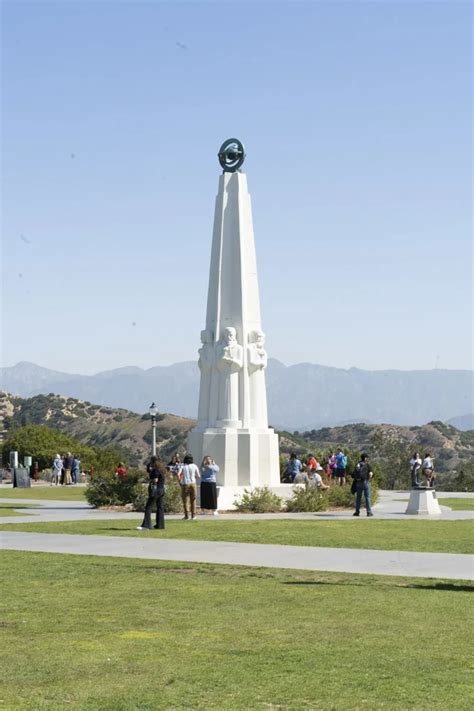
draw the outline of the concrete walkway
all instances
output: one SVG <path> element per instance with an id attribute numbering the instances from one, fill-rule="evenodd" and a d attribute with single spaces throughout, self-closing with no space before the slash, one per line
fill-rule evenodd
<path id="1" fill-rule="evenodd" d="M 8 531 L 1 533 L 1 549 L 71 554 L 121 557 L 173 561 L 224 564 L 305 570 L 401 576 L 474 580 L 474 558 L 467 555 L 348 549 L 340 548 L 322 548 L 201 541 L 159 540 L 119 537 L 55 534 L 44 534 Z"/>
<path id="2" fill-rule="evenodd" d="M 2 491 L 0 486 L 0 503 L 21 504 L 29 504 L 28 513 L 19 509 L 20 516 L 10 517 L 0 517 L 0 525 L 18 523 L 97 520 L 141 519 L 143 514 L 137 513 L 115 512 L 103 511 L 94 509 L 85 502 L 30 499 L 21 498 L 20 489 L 18 498 L 2 499 Z M 474 511 L 453 511 L 441 503 L 443 498 L 474 498 L 474 494 L 443 492 L 437 494 L 441 505 L 442 514 L 438 516 L 420 516 L 405 515 L 405 511 L 409 496 L 409 491 L 388 491 L 380 490 L 379 495 L 379 501 L 373 508 L 376 517 L 385 520 L 461 520 L 474 519 Z M 317 519 L 330 520 L 348 520 L 352 518 L 352 511 L 344 510 L 338 510 L 329 512 L 257 514 L 223 513 L 216 520 L 271 520 L 294 519 L 313 520 Z M 166 515 L 171 519 L 181 518 L 181 515 Z M 212 517 L 206 516 L 207 521 Z"/>
<path id="3" fill-rule="evenodd" d="M 151 559 L 311 570 L 388 575 L 443 578 L 465 580 L 474 580 L 474 560 L 471 556 L 459 554 L 431 553 L 269 545 L 225 542 L 146 539 L 121 537 L 33 533 L 2 531 L 0 535 L 0 545 L 2 549 Z M 98 511 L 81 502 L 17 498 L 2 500 L 0 487 L 0 503 L 29 504 L 28 514 L 15 517 L 0 517 L 0 524 L 128 519 L 135 526 L 144 514 Z M 452 511 L 443 506 L 441 516 L 406 516 L 404 512 L 409 492 L 382 491 L 374 511 L 377 518 L 406 520 L 410 519 L 449 520 L 474 519 L 474 511 Z M 206 520 L 267 520 L 271 519 L 338 520 L 353 520 L 351 511 L 335 511 L 333 512 L 285 514 L 223 514 L 215 518 L 207 515 Z M 438 497 L 473 498 L 473 494 L 461 494 L 444 493 Z M 166 519 L 182 518 L 179 514 Z"/>

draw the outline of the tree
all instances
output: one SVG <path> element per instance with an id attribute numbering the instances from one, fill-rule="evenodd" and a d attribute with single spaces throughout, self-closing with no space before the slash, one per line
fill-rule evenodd
<path id="1" fill-rule="evenodd" d="M 51 467 L 56 454 L 64 455 L 67 451 L 79 456 L 82 468 L 86 470 L 92 465 L 97 472 L 104 471 L 114 471 L 118 463 L 122 458 L 121 454 L 110 448 L 91 447 L 83 444 L 74 438 L 59 430 L 54 429 L 39 425 L 27 425 L 9 432 L 3 446 L 3 461 L 8 461 L 9 451 L 18 451 L 20 460 L 27 456 L 32 456 L 34 461 L 38 461 L 39 469 L 47 469 Z"/>
<path id="2" fill-rule="evenodd" d="M 412 452 L 406 445 L 392 437 L 384 436 L 377 431 L 371 438 L 370 442 L 373 453 L 373 461 L 379 465 L 380 471 L 379 486 L 392 490 L 397 488 L 406 489 L 410 482 L 409 462 Z"/>

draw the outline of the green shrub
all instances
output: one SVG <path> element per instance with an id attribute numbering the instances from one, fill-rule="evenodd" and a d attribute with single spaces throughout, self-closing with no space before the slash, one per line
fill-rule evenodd
<path id="1" fill-rule="evenodd" d="M 167 476 L 167 480 L 165 488 L 164 505 L 164 509 L 165 513 L 180 513 L 182 510 L 181 488 L 175 479 Z M 148 483 L 137 483 L 131 492 L 132 496 L 131 501 L 136 511 L 144 511 L 148 496 Z"/>
<path id="2" fill-rule="evenodd" d="M 85 496 L 89 504 L 95 507 L 105 506 L 122 505 L 133 503 L 136 492 L 136 488 L 140 479 L 143 475 L 140 470 L 129 470 L 126 477 L 118 477 L 113 473 L 109 472 L 105 473 L 95 474 L 93 480 L 88 483 L 85 492 Z"/>
<path id="3" fill-rule="evenodd" d="M 355 508 L 355 494 L 351 493 L 352 478 L 348 483 L 344 486 L 333 486 L 325 493 L 327 494 L 328 508 Z M 374 477 L 370 482 L 371 490 L 371 503 L 372 507 L 377 502 L 379 495 L 378 493 L 379 489 Z M 364 506 L 365 499 L 363 495 L 362 500 L 362 506 Z"/>
<path id="4" fill-rule="evenodd" d="M 326 491 L 327 508 L 353 508 L 355 501 L 355 495 L 351 493 L 351 483 L 341 486 L 332 485 L 330 489 Z"/>
<path id="5" fill-rule="evenodd" d="M 131 493 L 132 499 L 130 503 L 133 503 L 134 510 L 142 512 L 145 508 L 148 496 L 148 486 L 144 483 L 138 482 L 133 488 Z"/>
<path id="6" fill-rule="evenodd" d="M 252 490 L 245 489 L 241 498 L 236 498 L 234 504 L 237 510 L 241 512 L 266 513 L 275 512 L 280 512 L 282 505 L 282 499 L 271 491 L 268 487 L 256 488 Z"/>
<path id="7" fill-rule="evenodd" d="M 287 502 L 286 508 L 288 512 L 306 512 L 325 511 L 331 508 L 354 508 L 355 502 L 355 495 L 351 493 L 351 483 L 342 486 L 332 485 L 329 489 L 322 491 L 313 486 L 299 487 L 294 491 L 292 496 Z M 371 481 L 371 504 L 374 505 L 378 498 L 378 488 L 374 480 Z"/>
<path id="8" fill-rule="evenodd" d="M 179 483 L 175 480 L 167 483 L 165 490 L 164 507 L 165 513 L 179 513 L 183 511 L 182 499 L 181 494 L 181 487 Z"/>
<path id="9" fill-rule="evenodd" d="M 303 487 L 298 486 L 294 491 L 291 498 L 286 503 L 286 510 L 289 512 L 308 512 L 323 511 L 327 509 L 327 497 L 325 496 L 325 492 L 321 492 L 317 487 L 311 485 Z"/>

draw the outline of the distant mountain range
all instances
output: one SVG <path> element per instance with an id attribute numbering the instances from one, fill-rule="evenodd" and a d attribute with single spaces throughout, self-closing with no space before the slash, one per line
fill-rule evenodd
<path id="1" fill-rule="evenodd" d="M 461 429 L 472 429 L 474 417 L 473 412 L 474 372 L 465 370 L 394 371 L 368 371 L 352 368 L 347 370 L 306 363 L 289 366 L 270 358 L 267 373 L 267 386 L 270 423 L 279 429 L 296 430 L 308 430 L 357 422 L 420 425 L 433 420 L 448 422 Z M 199 370 L 195 361 L 189 361 L 166 366 L 159 366 L 146 370 L 131 366 L 103 372 L 91 376 L 70 374 L 51 370 L 26 362 L 0 369 L 1 390 L 23 397 L 53 393 L 112 407 L 118 407 L 141 413 L 147 412 L 151 401 L 155 401 L 161 411 L 192 418 L 196 417 L 199 386 Z"/>

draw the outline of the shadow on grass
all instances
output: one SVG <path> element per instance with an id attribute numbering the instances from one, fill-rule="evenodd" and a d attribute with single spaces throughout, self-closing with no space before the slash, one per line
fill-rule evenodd
<path id="1" fill-rule="evenodd" d="M 338 581 L 334 582 L 328 581 L 301 580 L 297 581 L 286 581 L 281 584 L 288 585 L 321 586 L 347 586 L 368 587 L 379 586 L 388 587 L 396 587 L 408 589 L 420 589 L 444 591 L 457 592 L 474 592 L 474 583 L 470 584 L 442 583 L 411 583 L 401 584 L 397 581 L 389 582 L 382 582 L 378 583 L 373 581 Z"/>
<path id="2" fill-rule="evenodd" d="M 132 522 L 136 524 L 130 528 L 118 527 L 107 527 L 101 528 L 101 530 L 106 531 L 117 531 L 124 532 L 133 531 L 137 530 L 137 526 L 138 526 L 139 519 L 136 519 L 136 521 Z M 142 533 L 143 532 L 145 531 L 152 532 L 157 532 L 157 530 L 155 529 L 143 529 Z"/>
<path id="3" fill-rule="evenodd" d="M 474 592 L 474 584 L 437 583 L 428 583 L 426 584 L 409 584 L 405 587 L 420 589 L 425 589 L 449 591 Z"/>

